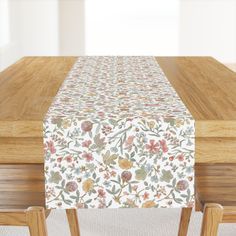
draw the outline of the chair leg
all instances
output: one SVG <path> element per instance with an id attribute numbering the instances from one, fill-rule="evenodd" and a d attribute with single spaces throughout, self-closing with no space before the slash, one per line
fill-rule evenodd
<path id="1" fill-rule="evenodd" d="M 221 205 L 217 204 L 209 203 L 204 206 L 203 217 L 202 221 L 201 236 L 217 236 L 218 228 L 219 224 L 222 222 L 223 214 L 223 208 Z"/>
<path id="2" fill-rule="evenodd" d="M 29 228 L 30 234 L 32 236 L 46 236 L 48 235 L 47 232 L 46 222 L 45 211 L 43 207 L 31 207 L 26 210 L 26 221 Z"/>
<path id="3" fill-rule="evenodd" d="M 180 221 L 179 226 L 178 236 L 187 236 L 188 228 L 191 215 L 192 211 L 192 208 L 182 208 Z"/>
<path id="4" fill-rule="evenodd" d="M 76 209 L 67 209 L 66 212 L 69 225 L 71 236 L 80 236 L 80 232 L 78 220 L 77 211 Z"/>

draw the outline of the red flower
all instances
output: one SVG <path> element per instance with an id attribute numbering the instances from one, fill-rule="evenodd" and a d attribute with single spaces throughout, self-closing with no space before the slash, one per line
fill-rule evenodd
<path id="1" fill-rule="evenodd" d="M 160 140 L 159 142 L 162 150 L 164 154 L 165 153 L 168 152 L 168 148 L 166 142 L 166 140 Z"/>
<path id="2" fill-rule="evenodd" d="M 86 159 L 86 161 L 87 161 L 89 162 L 93 160 L 93 157 L 91 153 L 83 153 L 82 157 Z"/>
<path id="3" fill-rule="evenodd" d="M 48 148 L 52 155 L 53 154 L 56 152 L 56 149 L 55 149 L 53 141 L 51 141 L 47 142 L 47 144 Z"/>
<path id="4" fill-rule="evenodd" d="M 174 159 L 174 156 L 170 156 L 169 159 L 171 161 L 175 160 Z"/>
<path id="5" fill-rule="evenodd" d="M 59 162 L 59 164 L 62 160 L 62 157 L 58 157 L 60 158 L 57 158 L 57 162 Z"/>
<path id="6" fill-rule="evenodd" d="M 82 143 L 82 147 L 87 147 L 87 148 L 91 145 L 92 141 L 91 140 L 87 140 L 83 142 Z"/>
<path id="7" fill-rule="evenodd" d="M 150 153 L 155 153 L 159 151 L 159 145 L 156 141 L 155 143 L 155 140 L 150 140 L 148 145 L 147 143 L 146 146 L 146 150 L 147 148 Z"/>

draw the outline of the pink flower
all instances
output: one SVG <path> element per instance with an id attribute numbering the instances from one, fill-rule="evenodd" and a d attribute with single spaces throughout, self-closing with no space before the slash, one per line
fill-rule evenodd
<path id="1" fill-rule="evenodd" d="M 87 148 L 91 145 L 92 141 L 91 140 L 87 140 L 83 142 L 82 143 L 82 147 L 87 147 Z"/>
<path id="2" fill-rule="evenodd" d="M 187 203 L 187 207 L 194 207 L 194 201 L 191 201 Z"/>
<path id="3" fill-rule="evenodd" d="M 83 208 L 84 208 L 84 204 L 82 203 L 78 203 L 77 202 L 76 207 L 80 209 Z"/>
<path id="4" fill-rule="evenodd" d="M 105 113 L 104 115 L 104 112 L 98 112 L 98 114 L 100 117 L 104 117 Z"/>
<path id="5" fill-rule="evenodd" d="M 157 153 L 159 150 L 159 144 L 153 140 L 150 140 L 148 145 L 147 143 L 146 146 L 146 150 L 147 148 L 149 152 L 152 153 Z"/>
<path id="6" fill-rule="evenodd" d="M 110 174 L 109 173 L 105 173 L 104 176 L 105 179 L 109 179 L 110 178 Z"/>
<path id="7" fill-rule="evenodd" d="M 159 142 L 162 150 L 164 154 L 165 153 L 168 152 L 168 148 L 166 142 L 166 140 L 160 140 Z"/>
<path id="8" fill-rule="evenodd" d="M 66 161 L 68 162 L 72 162 L 72 157 L 71 156 L 67 156 L 66 158 L 65 156 Z"/>
<path id="9" fill-rule="evenodd" d="M 149 198 L 149 193 L 145 192 L 143 195 L 143 200 L 145 200 Z"/>
<path id="10" fill-rule="evenodd" d="M 133 141 L 135 136 L 129 136 L 125 142 L 125 146 L 129 146 L 133 144 Z"/>
<path id="11" fill-rule="evenodd" d="M 83 153 L 82 157 L 86 159 L 87 162 L 89 162 L 93 160 L 93 157 L 91 153 L 85 153 L 87 152 Z"/>
<path id="12" fill-rule="evenodd" d="M 70 192 L 73 192 L 77 190 L 78 186 L 76 182 L 74 181 L 70 181 L 72 182 L 68 182 L 66 185 L 66 190 Z"/>
<path id="13" fill-rule="evenodd" d="M 132 185 L 132 190 L 135 191 L 137 191 L 138 187 L 139 186 L 135 185 L 133 187 Z"/>
<path id="14" fill-rule="evenodd" d="M 187 189 L 189 187 L 189 183 L 185 180 L 180 180 L 179 182 L 178 180 L 176 187 L 179 191 L 183 191 Z"/>
<path id="15" fill-rule="evenodd" d="M 106 193 L 105 192 L 103 189 L 99 189 L 98 192 L 98 197 L 101 198 L 105 198 Z"/>
<path id="16" fill-rule="evenodd" d="M 81 128 L 84 132 L 90 132 L 92 130 L 93 124 L 92 122 L 88 121 L 84 121 L 83 123 L 82 121 Z"/>
<path id="17" fill-rule="evenodd" d="M 130 181 L 132 177 L 132 173 L 128 171 L 123 171 L 121 175 L 121 179 L 125 182 L 126 182 Z"/>
<path id="18" fill-rule="evenodd" d="M 58 161 L 59 163 L 62 161 L 62 157 L 58 157 L 57 159 L 57 163 Z"/>
<path id="19" fill-rule="evenodd" d="M 106 125 L 104 127 L 103 125 L 102 132 L 104 135 L 108 135 L 111 131 L 112 129 L 110 126 Z"/>
<path id="20" fill-rule="evenodd" d="M 48 143 L 47 141 L 47 146 L 49 150 L 51 153 L 52 154 L 54 154 L 56 151 L 56 149 L 55 149 L 53 141 L 49 141 Z"/>
<path id="21" fill-rule="evenodd" d="M 184 153 L 183 155 L 182 153 L 178 155 L 177 158 L 179 161 L 183 161 L 184 159 Z"/>

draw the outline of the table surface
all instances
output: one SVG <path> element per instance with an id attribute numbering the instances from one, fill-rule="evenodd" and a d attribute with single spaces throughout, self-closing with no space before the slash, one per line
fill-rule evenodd
<path id="1" fill-rule="evenodd" d="M 44 205 L 44 189 L 43 160 L 42 120 L 58 90 L 77 58 L 73 57 L 28 57 L 22 59 L 4 71 L 0 73 L 0 208 L 24 208 L 34 205 Z M 195 119 L 196 123 L 196 188 L 201 202 L 216 202 L 226 205 L 236 205 L 236 159 L 235 155 L 236 149 L 236 74 L 212 58 L 206 57 L 158 57 L 157 60 L 171 83 Z"/>
<path id="2" fill-rule="evenodd" d="M 22 59 L 4 71 L 0 73 L 0 163 L 43 163 L 42 146 L 42 121 L 51 103 L 67 74 L 77 59 L 77 57 L 27 57 Z M 174 88 L 195 119 L 196 123 L 196 162 L 202 162 L 220 163 L 225 162 L 236 163 L 236 159 L 234 156 L 236 149 L 236 73 L 232 71 L 211 57 L 157 57 L 156 59 Z M 7 145 L 11 151 L 4 151 Z M 35 155 L 30 157 L 33 148 Z M 217 147 L 213 149 L 214 155 L 212 155 L 212 146 Z M 221 155 L 224 147 L 224 156 Z M 233 151 L 228 152 L 229 149 Z"/>

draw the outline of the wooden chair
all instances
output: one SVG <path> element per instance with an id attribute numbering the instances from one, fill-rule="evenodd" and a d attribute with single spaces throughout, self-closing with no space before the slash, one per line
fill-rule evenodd
<path id="1" fill-rule="evenodd" d="M 13 226 L 27 226 L 29 227 L 29 231 L 31 236 L 46 236 L 49 234 L 47 233 L 46 220 L 47 216 L 50 214 L 50 210 L 44 210 L 44 207 L 30 207 L 26 210 L 21 210 L 23 209 L 15 210 L 0 210 L 0 225 Z M 67 209 L 66 212 L 69 225 L 71 234 L 71 236 L 79 236 L 80 234 L 78 222 L 77 213 L 75 209 Z"/>
<path id="2" fill-rule="evenodd" d="M 213 203 L 206 203 L 204 207 L 203 212 L 203 216 L 201 230 L 201 236 L 217 236 L 219 224 L 222 223 L 236 223 L 236 207 L 234 206 L 229 206 L 223 207 L 222 205 Z M 187 236 L 187 233 L 190 219 L 191 215 L 192 208 L 183 208 L 181 214 L 181 218 L 179 228 L 178 236 Z"/>
<path id="3" fill-rule="evenodd" d="M 203 165 L 199 164 L 195 166 L 196 182 L 196 201 L 195 210 L 203 212 L 202 222 L 201 229 L 201 236 L 217 236 L 218 228 L 220 223 L 236 223 L 236 166 L 235 164 L 211 164 Z M 192 208 L 183 208 L 181 214 L 178 236 L 187 236 L 187 233 L 191 215 Z"/>

